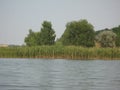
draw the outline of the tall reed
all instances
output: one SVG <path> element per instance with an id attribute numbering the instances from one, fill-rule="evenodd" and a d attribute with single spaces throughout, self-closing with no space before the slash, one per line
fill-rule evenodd
<path id="1" fill-rule="evenodd" d="M 65 46 L 59 45 L 55 45 L 53 46 L 43 46 L 27 47 L 12 47 L 0 48 L 0 58 L 56 58 L 73 59 L 83 59 L 81 60 L 86 59 L 86 60 L 90 59 L 112 59 L 110 60 L 119 59 L 120 61 L 120 48 L 98 48 L 92 47 L 94 48 L 88 48 L 77 46 Z"/>

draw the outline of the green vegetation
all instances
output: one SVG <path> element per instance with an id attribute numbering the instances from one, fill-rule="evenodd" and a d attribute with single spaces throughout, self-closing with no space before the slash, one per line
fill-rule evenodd
<path id="1" fill-rule="evenodd" d="M 74 59 L 109 59 L 113 60 L 116 59 L 120 59 L 120 26 L 112 28 L 113 29 L 105 29 L 98 31 L 95 32 L 92 24 L 88 23 L 88 21 L 83 19 L 83 20 L 69 22 L 66 24 L 66 28 L 64 33 L 63 34 L 60 39 L 58 39 L 55 43 L 55 36 L 56 38 L 55 32 L 52 27 L 52 26 L 51 22 L 45 21 L 42 23 L 42 27 L 40 31 L 38 32 L 33 32 L 31 28 L 29 31 L 29 33 L 25 39 L 26 40 L 24 40 L 26 44 L 25 46 L 14 47 L 3 47 L 5 48 L 0 47 L 0 58 L 55 58 Z M 100 45 L 100 48 L 97 47 L 97 45 Z"/>
<path id="2" fill-rule="evenodd" d="M 97 35 L 102 32 L 105 31 L 110 31 L 110 30 L 116 34 L 116 39 L 114 40 L 116 47 L 120 47 L 120 24 L 118 27 L 114 27 L 110 29 L 106 29 L 108 28 L 101 30 L 95 32 L 96 34 Z"/>
<path id="3" fill-rule="evenodd" d="M 105 29 L 98 31 L 95 32 L 94 29 L 93 25 L 88 22 L 87 20 L 83 19 L 78 21 L 73 21 L 69 22 L 66 24 L 66 28 L 63 34 L 59 40 L 57 40 L 63 44 L 63 45 L 67 46 L 71 46 L 71 45 L 75 46 L 90 47 L 94 47 L 97 42 L 101 47 L 115 47 L 115 46 L 119 47 L 120 45 L 120 26 L 112 28 L 111 30 L 109 29 Z M 35 46 L 50 45 L 54 45 L 55 43 L 55 36 L 56 38 L 55 32 L 52 27 L 52 26 L 51 22 L 45 21 L 42 23 L 42 27 L 40 31 L 38 32 L 33 32 L 31 28 L 29 31 L 29 33 L 27 37 L 25 37 L 25 40 L 24 40 L 27 46 Z"/>
<path id="4" fill-rule="evenodd" d="M 112 30 L 115 34 L 116 32 L 117 38 L 116 36 L 116 41 L 115 42 L 117 47 L 119 47 L 120 45 L 120 25 L 117 27 L 112 28 Z"/>
<path id="5" fill-rule="evenodd" d="M 37 46 L 33 47 L 35 46 L 29 47 L 14 47 L 0 48 L 0 57 L 3 58 L 56 58 L 73 59 L 79 59 L 83 60 L 84 59 L 88 60 L 93 59 L 109 59 L 113 60 L 116 59 L 120 59 L 120 48 L 94 48 L 96 47 L 92 48 L 86 48 L 78 46 L 67 46 L 59 45 L 56 45 L 52 46 Z"/>
<path id="6" fill-rule="evenodd" d="M 42 25 L 41 31 L 39 32 L 33 32 L 31 28 L 29 31 L 29 33 L 27 37 L 25 37 L 25 42 L 27 46 L 32 46 L 45 45 L 53 45 L 55 42 L 55 36 L 56 38 L 55 32 L 52 28 L 52 26 L 51 22 L 45 21 L 44 21 Z"/>
<path id="7" fill-rule="evenodd" d="M 106 30 L 108 31 L 103 31 L 99 33 L 96 37 L 96 42 L 101 43 L 99 44 L 103 47 L 115 47 L 116 34 L 114 32 L 110 31 Z"/>
<path id="8" fill-rule="evenodd" d="M 63 34 L 61 38 L 61 40 L 64 46 L 65 45 L 74 45 L 78 46 L 79 44 L 79 46 L 92 47 L 95 45 L 94 40 L 95 30 L 94 32 L 92 24 L 88 23 L 88 21 L 86 20 L 81 20 L 79 21 L 74 21 L 67 23 L 65 32 Z"/>
<path id="9" fill-rule="evenodd" d="M 27 46 L 35 46 L 39 45 L 39 39 L 38 39 L 40 36 L 40 32 L 33 32 L 31 28 L 29 31 L 29 33 L 27 37 L 25 37 L 25 42 Z"/>

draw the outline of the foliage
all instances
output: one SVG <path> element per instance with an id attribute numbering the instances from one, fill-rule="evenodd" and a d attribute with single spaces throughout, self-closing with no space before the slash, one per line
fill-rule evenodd
<path id="1" fill-rule="evenodd" d="M 75 59 L 84 60 L 82 59 L 88 60 L 93 59 L 91 60 L 96 59 L 110 59 L 114 60 L 116 59 L 120 59 L 120 48 L 94 48 L 96 47 L 92 48 L 86 48 L 78 46 L 64 46 L 60 45 L 60 42 L 57 47 L 57 45 L 51 46 L 37 46 L 33 47 L 35 46 L 27 47 L 12 47 L 0 48 L 0 58 L 58 58 L 71 59 Z"/>
<path id="2" fill-rule="evenodd" d="M 25 37 L 25 42 L 27 46 L 32 46 L 45 45 L 53 45 L 55 41 L 55 36 L 56 38 L 55 32 L 52 28 L 52 24 L 50 22 L 46 21 L 44 21 L 42 25 L 41 32 L 33 32 L 30 28 L 29 33 L 27 37 Z"/>
<path id="3" fill-rule="evenodd" d="M 89 24 L 87 20 L 81 20 L 79 21 L 74 21 L 67 23 L 65 32 L 63 34 L 61 38 L 62 43 L 65 45 L 76 45 L 79 46 L 77 45 L 89 47 L 94 46 L 94 35 L 95 33 L 93 29 L 93 27 L 90 23 Z"/>
<path id="4" fill-rule="evenodd" d="M 116 38 L 116 42 L 115 42 L 117 47 L 120 47 L 120 25 L 117 27 L 112 28 L 112 30 L 115 34 L 116 32 L 117 37 Z"/>
<path id="5" fill-rule="evenodd" d="M 99 43 L 101 43 L 99 44 L 103 47 L 115 47 L 116 34 L 109 30 L 110 31 L 106 30 L 108 31 L 103 31 L 99 33 L 96 37 L 96 41 Z"/>
<path id="6" fill-rule="evenodd" d="M 110 30 L 112 31 L 117 35 L 116 38 L 116 39 L 115 43 L 117 47 L 120 47 L 120 24 L 118 27 L 114 27 Z M 109 31 L 109 29 L 105 28 L 107 29 L 100 30 L 95 32 L 97 36 L 100 32 L 106 31 Z"/>
<path id="7" fill-rule="evenodd" d="M 27 37 L 25 37 L 25 42 L 27 46 L 32 46 L 41 45 L 37 42 L 39 42 L 40 32 L 33 32 L 31 28 L 29 31 L 29 33 Z"/>
<path id="8" fill-rule="evenodd" d="M 45 21 L 44 21 L 42 25 L 40 39 L 41 37 L 41 44 L 44 45 L 53 45 L 55 42 L 55 36 L 56 38 L 55 32 L 52 28 L 52 26 L 51 22 Z"/>

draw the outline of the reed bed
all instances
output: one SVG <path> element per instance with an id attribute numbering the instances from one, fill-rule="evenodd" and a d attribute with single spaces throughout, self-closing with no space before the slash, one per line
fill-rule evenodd
<path id="1" fill-rule="evenodd" d="M 53 45 L 55 46 L 43 46 L 27 47 L 12 47 L 0 48 L 0 58 L 55 58 L 72 59 L 89 60 L 94 59 L 94 60 L 98 59 L 107 60 L 120 60 L 120 48 L 94 48 L 96 47 L 90 48 L 86 48 L 78 46 L 59 46 Z"/>

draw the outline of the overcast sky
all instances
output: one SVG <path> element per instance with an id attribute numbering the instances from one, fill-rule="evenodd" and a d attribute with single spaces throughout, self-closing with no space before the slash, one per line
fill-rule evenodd
<path id="1" fill-rule="evenodd" d="M 0 0 L 0 44 L 20 44 L 18 45 L 24 44 L 24 39 L 27 35 L 30 28 L 34 31 L 39 31 L 41 27 L 41 24 L 44 20 L 51 21 L 51 22 L 56 33 L 57 37 L 60 37 L 63 33 L 65 29 L 65 26 L 67 22 L 75 20 L 86 19 L 93 25 L 95 30 L 98 30 L 106 28 L 111 28 L 120 25 L 120 0 Z"/>

